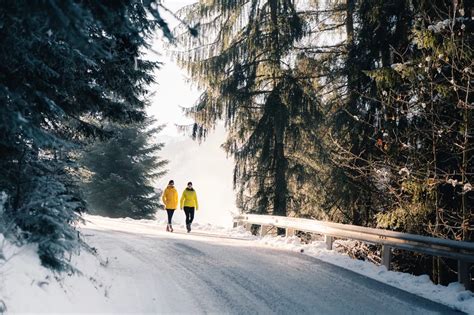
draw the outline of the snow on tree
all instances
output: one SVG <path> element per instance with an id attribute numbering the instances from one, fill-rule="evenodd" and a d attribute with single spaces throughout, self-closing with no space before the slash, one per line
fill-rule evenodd
<path id="1" fill-rule="evenodd" d="M 37 242 L 43 264 L 60 270 L 66 268 L 65 254 L 80 243 L 72 225 L 78 218 L 76 211 L 82 209 L 80 196 L 74 172 L 78 167 L 74 160 L 84 140 L 92 136 L 106 136 L 100 123 L 105 119 L 121 122 L 143 121 L 144 117 L 146 87 L 153 79 L 151 72 L 158 64 L 141 59 L 139 50 L 148 45 L 147 41 L 152 31 L 160 27 L 168 37 L 170 33 L 157 11 L 158 5 L 153 1 L 105 2 L 101 1 L 76 2 L 71 0 L 38 2 L 6 0 L 0 6 L 0 104 L 0 191 L 4 191 L 8 196 L 3 215 L 5 222 L 13 222 L 18 229 L 14 229 L 21 240 Z"/>

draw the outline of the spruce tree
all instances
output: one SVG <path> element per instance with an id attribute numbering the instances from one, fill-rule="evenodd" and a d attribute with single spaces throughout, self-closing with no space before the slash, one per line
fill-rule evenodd
<path id="1" fill-rule="evenodd" d="M 74 159 L 84 140 L 89 136 L 104 135 L 100 121 L 109 120 L 120 122 L 140 121 L 144 119 L 146 85 L 153 81 L 150 71 L 156 68 L 156 63 L 141 59 L 139 49 L 147 46 L 147 37 L 159 26 L 169 37 L 169 31 L 161 19 L 155 2 L 109 2 L 97 1 L 79 2 L 70 0 L 38 2 L 6 0 L 0 6 L 0 112 L 0 190 L 8 195 L 5 205 L 5 221 L 14 223 L 14 231 L 21 231 L 19 238 L 24 241 L 33 241 L 41 244 L 40 253 L 43 264 L 60 269 L 67 268 L 66 253 L 80 244 L 74 225 L 78 218 L 75 211 L 83 208 L 82 199 L 77 188 L 76 165 Z"/>
<path id="2" fill-rule="evenodd" d="M 320 206 L 332 219 L 446 238 L 471 240 L 472 210 L 471 182 L 472 168 L 472 115 L 470 107 L 470 86 L 468 82 L 472 65 L 472 22 L 470 18 L 472 7 L 469 2 L 433 1 L 421 1 L 414 3 L 403 1 L 348 1 L 336 2 L 330 12 L 333 22 L 343 18 L 345 29 L 344 47 L 333 45 L 329 54 L 324 46 L 313 43 L 305 48 L 309 64 L 315 64 L 313 76 L 320 77 L 317 93 L 323 101 L 325 113 L 322 125 L 327 132 L 321 139 L 329 158 L 330 164 L 314 156 L 316 165 L 321 165 L 322 177 L 327 179 L 325 202 Z M 433 271 L 433 280 L 445 284 L 448 262 L 434 258 L 432 267 L 428 258 L 402 253 L 397 259 L 399 268 L 419 272 Z M 340 8 L 344 8 L 345 13 L 341 14 Z"/>
<path id="3" fill-rule="evenodd" d="M 84 184 L 88 208 L 91 213 L 112 217 L 130 217 L 136 219 L 151 219 L 160 207 L 160 192 L 156 193 L 153 184 L 154 180 L 165 174 L 163 168 L 168 162 L 158 158 L 157 154 L 164 144 L 156 143 L 155 137 L 161 128 L 154 128 L 150 126 L 151 122 L 122 126 L 115 125 L 110 128 L 114 135 L 105 141 L 99 141 L 91 145 L 83 155 L 81 162 L 91 173 L 90 177 Z"/>
<path id="4" fill-rule="evenodd" d="M 224 119 L 229 135 L 223 146 L 235 159 L 234 184 L 237 188 L 237 205 L 245 212 L 268 213 L 278 215 L 301 214 L 304 195 L 299 193 L 313 178 L 307 162 L 303 157 L 305 152 L 315 150 L 315 135 L 313 127 L 318 123 L 319 114 L 318 109 L 319 103 L 313 92 L 311 82 L 298 71 L 299 59 L 294 59 L 293 47 L 305 34 L 306 24 L 304 16 L 298 13 L 294 1 L 284 0 L 255 1 L 202 1 L 181 10 L 180 14 L 190 25 L 196 25 L 199 35 L 194 39 L 187 35 L 178 36 L 178 41 L 188 46 L 185 51 L 175 53 L 178 61 L 190 73 L 192 78 L 204 92 L 196 105 L 187 112 L 196 122 L 193 128 L 193 137 L 203 139 L 219 120 Z"/>
<path id="5" fill-rule="evenodd" d="M 345 56 L 343 72 L 344 73 L 346 90 L 342 99 L 337 95 L 335 114 L 326 121 L 333 137 L 338 142 L 329 141 L 333 159 L 337 163 L 332 169 L 331 182 L 330 186 L 333 194 L 338 200 L 339 207 L 346 211 L 351 223 L 358 224 L 372 225 L 375 212 L 390 204 L 391 200 L 377 197 L 383 187 L 385 168 L 371 161 L 385 155 L 384 145 L 379 142 L 387 134 L 387 130 L 380 126 L 380 116 L 391 116 L 377 100 L 377 90 L 373 80 L 366 72 L 389 66 L 397 56 L 389 49 L 394 47 L 406 49 L 408 42 L 408 30 L 412 14 L 406 1 L 351 1 L 346 1 L 346 18 L 345 23 L 347 52 Z"/>
<path id="6" fill-rule="evenodd" d="M 36 152 L 27 151 L 23 157 L 22 182 L 22 200 L 15 200 L 18 204 L 17 212 L 14 218 L 14 223 L 21 228 L 20 239 L 25 239 L 30 242 L 38 243 L 38 254 L 44 266 L 59 270 L 72 270 L 64 256 L 64 254 L 76 249 L 81 241 L 74 227 L 75 223 L 80 220 L 80 213 L 84 211 L 86 205 L 78 187 L 78 175 L 72 170 L 77 168 L 77 163 L 69 156 L 48 155 L 39 159 Z"/>

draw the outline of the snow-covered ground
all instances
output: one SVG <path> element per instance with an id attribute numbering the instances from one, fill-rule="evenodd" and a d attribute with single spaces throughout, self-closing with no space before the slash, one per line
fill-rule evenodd
<path id="1" fill-rule="evenodd" d="M 277 313 L 291 310 L 295 313 L 378 313 L 383 306 L 384 313 L 448 313 L 448 309 L 404 291 L 441 303 L 470 314 L 474 314 L 474 296 L 456 283 L 446 287 L 432 284 L 427 276 L 416 276 L 390 271 L 367 262 L 357 261 L 335 251 L 327 251 L 322 242 L 304 245 L 295 237 L 286 238 L 266 236 L 262 238 L 250 235 L 245 230 L 216 227 L 208 224 L 194 224 L 192 234 L 185 233 L 182 225 L 175 225 L 176 233 L 164 233 L 165 223 L 163 219 L 153 220 L 112 219 L 86 215 L 86 224 L 80 228 L 87 242 L 98 250 L 98 258 L 86 252 L 72 256 L 72 264 L 82 271 L 82 275 L 58 275 L 40 266 L 34 246 L 17 247 L 0 238 L 0 250 L 6 260 L 0 260 L 0 310 L 3 302 L 9 313 L 39 313 L 43 312 L 66 313 L 202 313 L 206 312 L 217 313 Z M 362 275 L 390 285 L 385 285 L 356 274 Z"/>

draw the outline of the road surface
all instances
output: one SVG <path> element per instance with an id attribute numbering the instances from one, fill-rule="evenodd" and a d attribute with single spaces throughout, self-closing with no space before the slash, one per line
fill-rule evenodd
<path id="1" fill-rule="evenodd" d="M 114 279 L 107 291 L 116 311 L 122 313 L 251 314 L 460 314 L 445 306 L 414 295 L 347 270 L 299 253 L 257 246 L 252 241 L 193 234 L 159 232 L 146 234 L 112 230 L 98 230 L 83 228 L 88 242 L 99 244 L 98 251 L 109 259 L 108 269 Z"/>

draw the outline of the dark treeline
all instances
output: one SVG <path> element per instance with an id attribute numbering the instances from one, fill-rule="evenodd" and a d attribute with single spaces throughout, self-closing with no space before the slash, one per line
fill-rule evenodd
<path id="1" fill-rule="evenodd" d="M 242 211 L 314 218 L 466 241 L 474 241 L 474 130 L 472 85 L 474 48 L 472 3 L 467 1 L 343 0 L 323 1 L 262 0 L 204 1 L 183 8 L 179 13 L 183 19 L 198 29 L 198 37 L 194 38 L 179 28 L 177 37 L 185 49 L 175 52 L 176 59 L 190 74 L 193 81 L 204 91 L 197 104 L 187 112 L 196 121 L 192 131 L 195 138 L 204 139 L 220 119 L 225 121 L 228 133 L 224 147 L 235 159 L 234 183 L 237 190 L 237 204 Z M 396 268 L 418 272 L 430 272 L 437 283 L 446 283 L 454 278 L 452 262 L 410 253 L 397 253 Z"/>
<path id="2" fill-rule="evenodd" d="M 160 148 L 151 144 L 153 131 L 144 132 L 147 125 L 145 110 L 148 84 L 153 82 L 152 72 L 158 64 L 141 59 L 140 52 L 156 29 L 160 29 L 170 38 L 170 32 L 157 10 L 158 4 L 152 1 L 78 1 L 68 0 L 39 1 L 7 0 L 0 3 L 0 186 L 3 204 L 0 219 L 0 232 L 19 242 L 36 242 L 43 265 L 59 270 L 70 269 L 67 259 L 69 252 L 80 247 L 81 241 L 74 224 L 79 220 L 79 213 L 88 208 L 81 183 L 85 174 L 92 176 L 92 183 L 103 181 L 108 174 L 86 172 L 82 161 L 87 160 L 88 165 L 95 166 L 90 155 L 83 157 L 87 143 L 93 147 L 87 152 L 94 151 L 94 143 L 100 140 L 106 143 L 122 140 L 123 150 L 140 151 L 133 156 L 136 160 L 120 161 L 123 165 L 142 165 L 136 168 L 138 178 L 133 179 L 135 191 L 122 193 L 126 200 L 116 200 L 129 206 L 133 214 L 122 214 L 136 217 L 140 215 L 147 217 L 156 210 L 156 202 L 148 186 L 151 178 L 159 174 L 150 170 L 164 165 L 156 159 L 146 157 Z M 125 174 L 117 174 L 113 179 L 127 183 L 133 181 Z M 129 144 L 123 139 L 132 135 L 140 130 L 141 136 Z M 139 213 L 132 207 L 138 204 L 141 208 Z M 86 189 L 86 196 L 92 195 L 91 189 Z M 111 201 L 104 192 L 104 201 Z"/>

